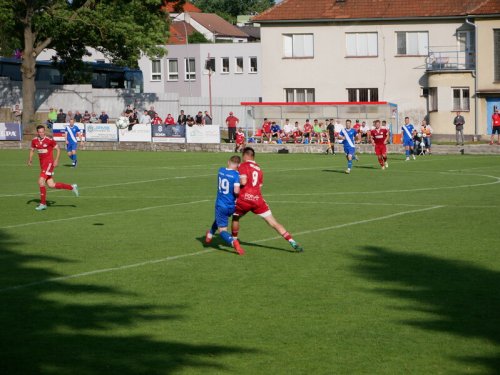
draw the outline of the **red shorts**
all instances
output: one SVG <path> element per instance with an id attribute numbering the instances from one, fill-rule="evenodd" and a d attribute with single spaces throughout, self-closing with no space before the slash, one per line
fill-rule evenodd
<path id="1" fill-rule="evenodd" d="M 375 154 L 378 155 L 386 155 L 387 153 L 387 149 L 386 144 L 375 144 Z"/>
<path id="2" fill-rule="evenodd" d="M 50 162 L 46 162 L 41 165 L 41 171 L 39 176 L 47 180 L 52 178 L 54 173 L 54 162 L 52 161 Z"/>
<path id="3" fill-rule="evenodd" d="M 238 198 L 236 204 L 235 212 L 234 215 L 238 216 L 242 216 L 249 212 L 253 212 L 254 214 L 259 215 L 264 217 L 269 216 L 271 212 L 269 207 L 261 195 L 260 197 L 252 196 L 255 199 L 248 199 Z"/>

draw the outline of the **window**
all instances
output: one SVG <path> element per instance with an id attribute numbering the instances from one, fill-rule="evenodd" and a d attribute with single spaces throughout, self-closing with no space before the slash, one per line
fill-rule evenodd
<path id="1" fill-rule="evenodd" d="M 347 56 L 352 57 L 357 57 L 378 56 L 377 33 L 374 33 L 346 33 L 346 46 Z"/>
<path id="2" fill-rule="evenodd" d="M 213 73 L 215 73 L 216 69 L 215 65 L 215 58 L 208 58 L 205 63 L 205 74 L 208 74 L 209 70 Z"/>
<path id="3" fill-rule="evenodd" d="M 222 67 L 221 71 L 223 72 L 221 73 L 229 73 L 229 59 L 228 57 L 224 57 L 222 58 L 221 59 Z"/>
<path id="4" fill-rule="evenodd" d="M 314 102 L 315 100 L 315 89 L 309 88 L 286 88 L 285 91 L 286 101 L 289 102 Z"/>
<path id="5" fill-rule="evenodd" d="M 494 30 L 494 81 L 499 83 L 500 79 L 500 30 L 496 29 L 498 30 Z"/>
<path id="6" fill-rule="evenodd" d="M 423 96 L 427 97 L 428 105 L 428 110 L 429 112 L 438 111 L 438 104 L 437 87 L 430 87 L 428 88 L 424 88 L 422 89 L 423 93 L 422 97 Z"/>
<path id="7" fill-rule="evenodd" d="M 185 63 L 185 80 L 188 81 L 192 81 L 196 80 L 196 72 L 195 59 L 193 58 L 186 58 L 184 59 Z"/>
<path id="8" fill-rule="evenodd" d="M 167 62 L 168 71 L 167 74 L 167 80 L 170 81 L 178 81 L 179 77 L 178 60 L 176 59 L 168 59 Z"/>
<path id="9" fill-rule="evenodd" d="M 428 32 L 396 32 L 397 36 L 397 55 L 421 56 L 428 55 Z"/>
<path id="10" fill-rule="evenodd" d="M 243 73 L 243 57 L 236 57 L 235 60 L 236 65 L 235 72 L 236 73 Z"/>
<path id="11" fill-rule="evenodd" d="M 348 96 L 348 102 L 378 102 L 378 88 L 347 88 Z"/>
<path id="12" fill-rule="evenodd" d="M 469 88 L 452 88 L 453 94 L 453 111 L 469 111 L 470 109 L 470 102 L 469 97 L 470 93 Z"/>
<path id="13" fill-rule="evenodd" d="M 283 34 L 283 54 L 285 58 L 314 57 L 314 43 L 313 34 Z"/>
<path id="14" fill-rule="evenodd" d="M 152 72 L 151 76 L 151 80 L 154 81 L 161 81 L 162 77 L 161 60 L 157 59 L 153 60 L 151 60 L 151 72 Z"/>
<path id="15" fill-rule="evenodd" d="M 250 69 L 250 73 L 256 73 L 258 72 L 257 57 L 250 57 L 250 65 L 249 63 Z"/>

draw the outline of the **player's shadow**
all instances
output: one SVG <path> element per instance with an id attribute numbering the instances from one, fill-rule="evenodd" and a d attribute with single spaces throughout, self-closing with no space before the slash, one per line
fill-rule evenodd
<path id="1" fill-rule="evenodd" d="M 380 166 L 378 167 L 371 165 L 372 166 L 362 165 L 355 165 L 354 168 L 357 169 L 378 169 L 382 168 Z"/>
<path id="2" fill-rule="evenodd" d="M 240 346 L 211 343 L 209 337 L 199 340 L 198 332 L 191 333 L 187 324 L 183 335 L 175 334 L 176 329 L 172 330 L 172 323 L 186 319 L 187 305 L 137 303 L 144 296 L 131 292 L 128 284 L 121 287 L 105 285 L 106 278 L 90 279 L 70 278 L 56 271 L 69 261 L 59 256 L 46 257 L 28 253 L 30 244 L 20 243 L 0 229 L 0 299 L 1 303 L 0 318 L 2 325 L 0 332 L 0 374 L 16 375 L 50 373 L 55 375 L 72 374 L 118 374 L 122 375 L 149 374 L 168 374 L 184 372 L 210 372 L 225 373 L 231 371 L 223 364 L 223 357 L 233 356 L 239 360 L 257 350 Z M 43 252 L 43 243 L 34 245 L 39 253 Z"/>
<path id="3" fill-rule="evenodd" d="M 297 251 L 290 249 L 281 248 L 272 246 L 249 242 L 244 242 L 240 241 L 240 244 L 244 246 L 249 246 L 266 249 L 274 250 L 292 253 L 297 253 Z"/>
<path id="4" fill-rule="evenodd" d="M 471 263 L 449 260 L 421 254 L 402 252 L 381 247 L 365 246 L 355 257 L 357 261 L 354 270 L 362 277 L 379 283 L 378 287 L 369 286 L 368 291 L 407 301 L 404 305 L 410 316 L 416 312 L 422 314 L 422 319 L 410 318 L 398 321 L 394 324 L 406 324 L 424 330 L 442 332 L 466 338 L 488 341 L 497 347 L 497 355 L 470 355 L 455 358 L 466 366 L 475 365 L 489 369 L 488 374 L 499 374 L 500 364 L 500 277 L 500 271 L 480 267 Z M 399 304 L 394 309 L 402 309 Z"/>
<path id="5" fill-rule="evenodd" d="M 323 169 L 322 172 L 328 172 L 333 173 L 346 174 L 345 171 L 346 170 L 332 169 Z"/>
<path id="6" fill-rule="evenodd" d="M 76 208 L 77 206 L 73 204 L 57 204 L 57 202 L 52 200 L 47 200 L 46 203 L 48 207 L 55 208 L 71 207 Z M 32 203 L 39 204 L 40 204 L 40 199 L 31 199 L 26 202 L 27 205 L 31 205 Z"/>
<path id="7" fill-rule="evenodd" d="M 217 250 L 220 251 L 226 252 L 234 255 L 238 255 L 238 254 L 234 249 L 230 247 L 217 235 L 215 235 L 212 239 L 212 240 L 209 244 L 205 243 L 205 236 L 195 238 L 206 248 L 212 248 Z"/>

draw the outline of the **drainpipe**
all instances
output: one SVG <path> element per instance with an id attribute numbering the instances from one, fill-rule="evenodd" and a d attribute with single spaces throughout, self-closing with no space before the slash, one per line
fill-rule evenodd
<path id="1" fill-rule="evenodd" d="M 478 52 L 477 54 L 478 46 L 478 34 L 477 25 L 469 20 L 468 18 L 465 18 L 465 22 L 470 25 L 474 27 L 475 32 L 474 37 L 475 38 L 474 59 L 475 67 L 473 75 L 474 79 L 474 83 L 475 93 L 474 97 L 475 115 L 475 123 L 474 136 L 476 140 L 478 137 L 478 120 L 479 116 L 478 105 L 478 92 L 477 94 L 478 88 Z"/>

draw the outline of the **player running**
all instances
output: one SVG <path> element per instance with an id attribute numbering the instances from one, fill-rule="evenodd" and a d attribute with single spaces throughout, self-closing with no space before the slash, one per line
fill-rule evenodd
<path id="1" fill-rule="evenodd" d="M 240 177 L 237 168 L 242 159 L 238 156 L 233 156 L 229 159 L 227 168 L 221 167 L 218 172 L 218 188 L 215 206 L 215 219 L 210 230 L 206 232 L 205 243 L 210 243 L 214 234 L 215 234 L 218 228 L 221 237 L 228 245 L 233 247 L 239 255 L 244 255 L 244 251 L 241 247 L 237 239 L 233 238 L 228 232 L 228 218 L 232 216 L 235 211 L 235 201 L 240 189 Z"/>
<path id="2" fill-rule="evenodd" d="M 240 225 L 239 222 L 240 218 L 250 211 L 264 219 L 268 225 L 275 229 L 277 233 L 281 235 L 297 252 L 302 252 L 303 248 L 299 246 L 289 233 L 274 217 L 270 209 L 262 195 L 261 189 L 263 182 L 263 173 L 258 164 L 254 161 L 255 157 L 255 152 L 253 148 L 246 146 L 243 150 L 243 162 L 239 167 L 241 190 L 236 202 L 236 207 L 232 222 L 232 234 L 233 238 L 237 239 Z"/>
<path id="3" fill-rule="evenodd" d="M 405 117 L 404 122 L 405 120 L 405 124 L 402 126 L 403 144 L 405 148 L 406 161 L 409 161 L 410 153 L 411 153 L 413 160 L 415 160 L 415 156 L 413 152 L 414 143 L 413 138 L 416 132 L 413 125 L 411 123 L 410 125 L 409 117 Z"/>
<path id="4" fill-rule="evenodd" d="M 372 144 L 375 148 L 375 154 L 377 155 L 379 163 L 383 169 L 388 168 L 387 155 L 387 149 L 386 145 L 388 141 L 389 135 L 388 130 L 384 128 L 381 128 L 381 124 L 380 120 L 375 120 L 374 125 L 375 123 L 375 129 L 373 129 L 369 132 L 369 136 Z"/>
<path id="5" fill-rule="evenodd" d="M 75 125 L 75 122 L 72 118 L 69 122 L 69 126 L 66 126 L 65 139 L 66 145 L 66 149 L 69 157 L 72 161 L 72 167 L 76 167 L 78 162 L 77 159 L 77 146 L 78 148 L 77 135 L 81 143 L 82 141 L 82 133 L 78 126 Z"/>
<path id="6" fill-rule="evenodd" d="M 356 153 L 355 145 L 356 141 L 359 137 L 358 132 L 353 128 L 351 126 L 352 123 L 351 120 L 346 120 L 346 127 L 340 130 L 338 138 L 343 140 L 344 152 L 346 156 L 347 162 L 347 168 L 345 172 L 346 174 L 350 174 L 352 166 L 352 162 L 355 157 L 355 151 Z"/>
<path id="7" fill-rule="evenodd" d="M 70 190 L 78 197 L 79 195 L 77 184 L 70 185 L 63 183 L 57 183 L 53 181 L 54 168 L 57 167 L 60 155 L 60 149 L 57 143 L 51 138 L 45 136 L 45 128 L 42 124 L 37 127 L 37 137 L 32 140 L 29 156 L 28 166 L 32 166 L 32 161 L 35 150 L 38 154 L 40 163 L 41 171 L 38 182 L 40 190 L 40 204 L 35 209 L 38 211 L 47 210 L 46 195 L 46 183 L 50 188 Z M 54 148 L 56 151 L 56 156 L 54 160 L 53 153 Z"/>

